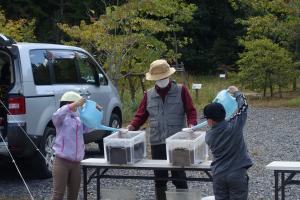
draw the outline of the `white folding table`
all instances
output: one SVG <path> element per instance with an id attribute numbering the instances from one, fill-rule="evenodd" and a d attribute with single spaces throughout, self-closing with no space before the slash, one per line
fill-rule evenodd
<path id="1" fill-rule="evenodd" d="M 281 190 L 281 199 L 284 200 L 285 198 L 285 186 L 290 185 L 300 185 L 300 180 L 298 180 L 292 179 L 297 175 L 295 174 L 300 174 L 300 162 L 294 161 L 276 161 L 269 163 L 266 167 L 266 169 L 272 170 L 274 171 L 275 181 L 275 200 L 279 200 L 279 193 Z M 279 177 L 281 177 L 280 185 L 279 183 Z"/>
<path id="2" fill-rule="evenodd" d="M 131 179 L 154 180 L 182 180 L 191 181 L 208 182 L 212 182 L 212 176 L 210 172 L 210 167 L 211 161 L 207 161 L 200 164 L 193 165 L 184 167 L 178 166 L 173 166 L 165 160 L 153 160 L 145 159 L 131 165 L 123 165 L 111 164 L 107 163 L 105 159 L 97 158 L 89 158 L 81 161 L 81 165 L 83 172 L 83 185 L 84 199 L 87 200 L 87 195 L 88 185 L 92 179 L 96 179 L 97 185 L 97 199 L 100 199 L 100 181 L 102 178 L 119 179 Z M 138 170 L 174 170 L 195 171 L 204 172 L 205 177 L 187 177 L 183 179 L 168 177 L 164 178 L 160 177 L 141 175 L 131 175 L 133 176 L 125 175 L 108 175 L 104 174 L 110 169 L 115 169 Z M 92 169 L 92 173 L 88 176 L 88 169 Z"/>

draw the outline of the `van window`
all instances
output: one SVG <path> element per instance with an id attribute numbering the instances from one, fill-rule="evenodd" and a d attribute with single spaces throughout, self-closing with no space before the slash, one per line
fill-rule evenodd
<path id="1" fill-rule="evenodd" d="M 89 63 L 88 56 L 85 54 L 78 52 L 76 54 L 76 59 L 79 67 L 80 75 L 80 82 L 83 83 L 92 84 L 96 84 L 97 79 L 96 74 L 96 69 Z"/>
<path id="2" fill-rule="evenodd" d="M 79 67 L 81 83 L 94 84 L 96 84 L 99 80 L 100 85 L 107 85 L 108 83 L 108 82 L 104 75 L 99 68 L 88 55 L 81 52 L 76 52 L 76 59 Z"/>
<path id="3" fill-rule="evenodd" d="M 75 61 L 75 52 L 66 50 L 53 50 L 49 51 L 53 58 L 53 64 L 54 78 L 54 82 L 59 84 L 70 83 L 79 83 Z"/>
<path id="4" fill-rule="evenodd" d="M 14 82 L 13 77 L 12 70 L 11 59 L 9 55 L 5 52 L 4 51 L 0 51 L 0 84 L 3 85 L 9 85 Z"/>
<path id="5" fill-rule="evenodd" d="M 50 61 L 48 56 L 46 50 L 31 50 L 30 53 L 30 57 L 33 74 L 34 79 L 34 83 L 37 85 L 47 85 L 51 84 L 51 81 L 49 69 L 49 63 Z"/>

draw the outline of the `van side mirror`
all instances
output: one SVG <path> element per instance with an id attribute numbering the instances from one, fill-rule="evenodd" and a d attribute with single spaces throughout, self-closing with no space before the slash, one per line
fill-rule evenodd
<path id="1" fill-rule="evenodd" d="M 100 73 L 98 74 L 99 80 L 98 78 L 99 82 L 99 85 L 103 85 L 105 83 L 105 79 L 102 73 Z"/>

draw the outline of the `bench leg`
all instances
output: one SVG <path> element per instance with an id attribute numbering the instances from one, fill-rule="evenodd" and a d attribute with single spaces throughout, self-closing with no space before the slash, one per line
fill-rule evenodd
<path id="1" fill-rule="evenodd" d="M 87 200 L 87 168 L 85 167 L 83 167 L 83 186 L 84 200 Z"/>
<path id="2" fill-rule="evenodd" d="M 283 171 L 281 174 L 281 199 L 284 200 L 285 198 L 285 175 Z"/>
<path id="3" fill-rule="evenodd" d="M 279 175 L 277 171 L 274 171 L 275 181 L 275 200 L 279 200 L 279 199 L 278 191 L 279 193 L 278 189 L 279 191 L 278 182 L 278 175 Z"/>
<path id="4" fill-rule="evenodd" d="M 97 182 L 97 200 L 100 200 L 101 199 L 100 190 L 100 170 L 101 169 L 97 168 L 97 180 L 96 178 Z"/>

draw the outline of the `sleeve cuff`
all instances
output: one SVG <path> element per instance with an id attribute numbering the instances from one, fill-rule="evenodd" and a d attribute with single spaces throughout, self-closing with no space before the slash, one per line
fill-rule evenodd
<path id="1" fill-rule="evenodd" d="M 242 93 L 239 91 L 237 91 L 234 93 L 234 97 L 237 97 L 241 95 Z"/>

